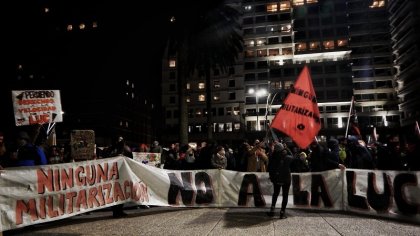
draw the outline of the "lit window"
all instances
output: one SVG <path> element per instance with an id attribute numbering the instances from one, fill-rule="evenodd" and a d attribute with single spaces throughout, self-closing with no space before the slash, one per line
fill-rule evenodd
<path id="1" fill-rule="evenodd" d="M 289 24 L 287 25 L 283 25 L 281 28 L 281 32 L 291 32 L 291 25 Z"/>
<path id="2" fill-rule="evenodd" d="M 371 6 L 369 7 L 372 8 L 377 8 L 384 7 L 385 5 L 385 1 L 383 0 L 373 0 L 373 2 Z"/>
<path id="3" fill-rule="evenodd" d="M 169 59 L 169 67 L 171 68 L 175 68 L 176 66 L 176 60 L 175 59 L 171 59 L 170 61 Z"/>
<path id="4" fill-rule="evenodd" d="M 348 45 L 348 40 L 339 40 L 338 39 L 337 44 L 339 47 L 343 47 Z"/>
<path id="5" fill-rule="evenodd" d="M 134 90 L 134 83 L 132 83 L 132 87 Z"/>
<path id="6" fill-rule="evenodd" d="M 198 89 L 205 89 L 205 83 L 198 83 Z"/>
<path id="7" fill-rule="evenodd" d="M 241 127 L 240 123 L 235 123 L 234 125 L 234 129 L 235 131 L 239 131 Z"/>
<path id="8" fill-rule="evenodd" d="M 263 45 L 265 42 L 262 40 L 258 40 L 257 43 L 258 46 Z"/>
<path id="9" fill-rule="evenodd" d="M 248 5 L 243 8 L 247 11 L 248 11 L 252 10 L 252 6 L 250 5 Z"/>
<path id="10" fill-rule="evenodd" d="M 265 50 L 259 50 L 257 51 L 258 57 L 263 57 L 267 56 L 267 50 L 263 49 Z"/>
<path id="11" fill-rule="evenodd" d="M 23 69 L 23 65 L 19 64 L 18 67 L 19 70 L 22 70 Z"/>
<path id="12" fill-rule="evenodd" d="M 311 42 L 310 45 L 310 50 L 318 50 L 320 47 L 320 43 L 318 42 Z"/>
<path id="13" fill-rule="evenodd" d="M 306 0 L 307 4 L 316 3 L 319 1 L 317 0 Z"/>
<path id="14" fill-rule="evenodd" d="M 293 5 L 296 6 L 304 5 L 304 0 L 293 0 Z"/>
<path id="15" fill-rule="evenodd" d="M 291 48 L 283 48 L 282 51 L 282 55 L 292 55 L 293 53 L 293 49 Z"/>
<path id="16" fill-rule="evenodd" d="M 45 13 L 47 13 L 51 10 L 47 7 L 45 7 L 44 10 Z"/>
<path id="17" fill-rule="evenodd" d="M 134 99 L 135 95 L 136 94 L 132 93 L 132 99 Z"/>
<path id="18" fill-rule="evenodd" d="M 72 31 L 73 30 L 73 26 L 70 24 L 71 25 L 67 25 L 67 31 Z"/>
<path id="19" fill-rule="evenodd" d="M 201 109 L 196 109 L 196 113 L 195 111 L 196 117 L 200 117 L 202 114 L 202 113 Z"/>
<path id="20" fill-rule="evenodd" d="M 278 48 L 276 49 L 269 49 L 269 56 L 275 56 L 279 55 L 279 49 Z"/>
<path id="21" fill-rule="evenodd" d="M 225 123 L 226 132 L 232 132 L 233 131 L 232 128 L 232 123 Z"/>
<path id="22" fill-rule="evenodd" d="M 298 43 L 296 46 L 296 50 L 299 51 L 305 51 L 307 48 L 306 43 Z"/>
<path id="23" fill-rule="evenodd" d="M 190 83 L 187 83 L 186 85 L 186 89 L 189 90 L 191 87 Z"/>
<path id="24" fill-rule="evenodd" d="M 239 115 L 240 113 L 240 108 L 238 107 L 234 107 L 233 115 L 234 114 L 235 115 Z"/>
<path id="25" fill-rule="evenodd" d="M 82 23 L 79 25 L 79 29 L 83 30 L 84 28 L 85 30 L 85 26 L 86 27 L 84 23 Z"/>
<path id="26" fill-rule="evenodd" d="M 214 89 L 215 88 L 220 88 L 220 80 L 213 80 Z"/>
<path id="27" fill-rule="evenodd" d="M 127 87 L 128 86 L 129 86 L 130 83 L 128 79 L 126 82 Z"/>
<path id="28" fill-rule="evenodd" d="M 281 1 L 280 4 L 280 11 L 287 11 L 291 9 L 290 2 L 291 1 Z"/>
<path id="29" fill-rule="evenodd" d="M 125 127 L 129 128 L 128 127 L 128 121 L 125 122 Z"/>
<path id="30" fill-rule="evenodd" d="M 250 57 L 254 57 L 255 55 L 253 50 L 246 50 L 245 53 L 245 57 L 249 58 Z"/>
<path id="31" fill-rule="evenodd" d="M 219 101 L 220 99 L 220 94 L 216 93 L 218 94 L 214 94 L 213 99 L 215 101 Z"/>
<path id="32" fill-rule="evenodd" d="M 191 102 L 191 100 L 189 96 L 186 97 L 186 102 L 189 103 Z"/>
<path id="33" fill-rule="evenodd" d="M 324 41 L 323 43 L 323 47 L 326 49 L 334 49 L 334 41 L 330 40 L 331 41 Z"/>
<path id="34" fill-rule="evenodd" d="M 201 102 L 205 101 L 205 95 L 201 94 L 199 95 L 198 96 L 198 101 L 202 101 Z"/>
<path id="35" fill-rule="evenodd" d="M 98 23 L 95 21 L 93 22 L 92 23 L 92 28 L 97 28 L 98 27 Z"/>
<path id="36" fill-rule="evenodd" d="M 267 12 L 276 12 L 278 11 L 278 7 L 277 3 L 269 3 L 271 4 L 267 4 Z"/>

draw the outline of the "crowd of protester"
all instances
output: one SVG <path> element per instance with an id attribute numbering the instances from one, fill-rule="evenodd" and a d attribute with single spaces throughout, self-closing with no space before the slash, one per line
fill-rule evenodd
<path id="1" fill-rule="evenodd" d="M 373 142 L 366 144 L 363 140 L 353 136 L 338 138 L 331 138 L 325 142 L 313 141 L 308 148 L 300 149 L 289 137 L 279 141 L 293 158 L 291 165 L 291 172 L 315 172 L 338 168 L 368 169 L 408 171 L 416 171 L 420 170 L 419 136 L 405 137 L 403 142 L 395 135 L 389 135 L 380 142 Z M 96 149 L 93 159 L 111 157 L 121 154 L 133 158 L 132 152 L 144 152 L 161 153 L 161 165 L 166 169 L 183 170 L 206 169 L 224 169 L 245 172 L 267 172 L 269 163 L 272 153 L 273 142 L 254 140 L 250 142 L 244 139 L 241 144 L 234 147 L 224 143 L 208 142 L 202 142 L 195 146 L 188 144 L 173 143 L 164 149 L 157 140 L 150 144 L 141 144 L 136 147 L 129 147 L 121 136 L 115 138 L 109 146 Z M 39 133 L 39 129 L 34 132 L 20 131 L 13 136 L 8 137 L 0 132 L 0 168 L 64 163 L 73 161 L 70 151 L 70 145 L 48 145 L 45 139 Z"/>
<path id="2" fill-rule="evenodd" d="M 404 136 L 404 142 L 400 141 L 399 136 L 395 135 L 389 135 L 380 142 L 371 142 L 367 144 L 361 139 L 355 136 L 342 137 L 337 139 L 331 138 L 325 142 L 319 142 L 315 139 L 306 149 L 299 148 L 291 139 L 286 137 L 282 140 L 261 141 L 257 138 L 251 142 L 245 140 L 238 146 L 231 146 L 225 143 L 203 142 L 197 145 L 173 143 L 167 148 L 163 148 L 157 140 L 150 144 L 141 143 L 136 147 L 129 147 L 122 136 L 116 136 L 110 145 L 100 148 L 96 147 L 91 159 L 106 158 L 121 155 L 133 158 L 133 152 L 159 153 L 161 157 L 160 167 L 173 170 L 222 169 L 244 172 L 268 172 L 274 188 L 272 205 L 268 214 L 272 218 L 280 189 L 282 189 L 283 197 L 280 218 L 286 218 L 285 211 L 291 179 L 291 173 L 314 172 L 319 172 L 338 168 L 342 170 L 347 168 L 407 171 L 420 171 L 420 136 Z M 12 167 L 55 164 L 78 161 L 84 161 L 79 159 L 74 160 L 71 154 L 70 145 L 49 145 L 45 136 L 40 135 L 40 126 L 32 132 L 24 131 L 18 132 L 8 140 L 8 136 L 0 132 L 0 169 Z M 113 217 L 122 217 L 126 215 L 123 209 L 123 203 L 112 207 Z"/>

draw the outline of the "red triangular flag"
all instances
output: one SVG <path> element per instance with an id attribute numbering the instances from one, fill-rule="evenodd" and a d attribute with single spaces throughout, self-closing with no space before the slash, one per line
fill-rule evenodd
<path id="1" fill-rule="evenodd" d="M 308 147 L 318 133 L 321 127 L 320 119 L 320 115 L 316 98 L 316 95 L 312 83 L 308 67 L 305 65 L 300 74 L 293 88 L 290 89 L 290 92 L 284 101 L 284 103 L 277 113 L 272 122 L 271 127 L 276 129 L 290 136 L 299 147 L 304 149 Z"/>

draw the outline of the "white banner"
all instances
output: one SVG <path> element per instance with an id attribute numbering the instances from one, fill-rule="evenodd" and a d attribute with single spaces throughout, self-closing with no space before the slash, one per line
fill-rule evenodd
<path id="1" fill-rule="evenodd" d="M 3 231 L 26 226 L 65 218 L 86 212 L 128 202 L 147 205 L 182 207 L 260 207 L 267 208 L 271 206 L 272 185 L 268 178 L 268 173 L 238 172 L 218 169 L 186 171 L 166 170 L 143 164 L 129 158 L 120 156 L 111 158 L 80 162 L 32 167 L 11 168 L 2 171 L 0 177 L 0 194 L 1 224 Z M 298 208 L 324 210 L 345 210 L 365 214 L 404 219 L 420 223 L 419 209 L 420 205 L 419 172 L 408 172 L 361 170 L 349 169 L 345 171 L 334 170 L 323 172 L 293 174 L 292 183 L 289 194 L 288 208 Z M 281 193 L 277 202 L 277 207 L 281 206 Z"/>
<path id="2" fill-rule="evenodd" d="M 60 96 L 60 90 L 17 90 L 12 92 L 12 98 L 14 110 L 15 118 L 15 122 L 16 126 L 39 124 L 51 123 L 56 122 L 62 122 L 62 112 Z"/>

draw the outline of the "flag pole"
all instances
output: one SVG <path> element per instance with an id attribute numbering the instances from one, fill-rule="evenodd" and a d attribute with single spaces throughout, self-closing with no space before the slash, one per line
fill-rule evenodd
<path id="1" fill-rule="evenodd" d="M 352 96 L 351 101 L 349 113 L 346 127 L 345 138 L 349 137 L 348 136 L 348 132 L 350 121 L 350 119 L 353 107 L 354 100 L 354 96 Z"/>

